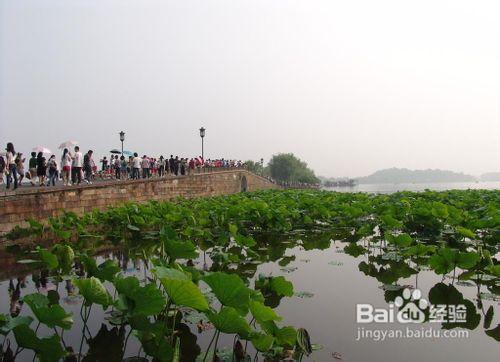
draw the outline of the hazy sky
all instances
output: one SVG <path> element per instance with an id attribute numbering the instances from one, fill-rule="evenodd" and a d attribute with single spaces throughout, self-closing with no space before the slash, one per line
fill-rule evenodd
<path id="1" fill-rule="evenodd" d="M 206 156 L 266 160 L 276 152 L 292 152 L 307 162 L 321 176 L 360 176 L 386 167 L 443 168 L 476 174 L 500 170 L 500 1 L 386 0 L 263 0 L 259 1 L 219 0 L 150 0 L 0 0 L 0 142 L 13 141 L 18 149 L 26 153 L 35 145 L 43 145 L 55 150 L 61 141 L 77 139 L 84 149 L 92 148 L 100 154 L 119 145 L 118 131 L 126 131 L 126 149 L 154 155 L 164 154 L 195 155 L 200 153 L 199 126 L 208 128 L 205 143 Z"/>

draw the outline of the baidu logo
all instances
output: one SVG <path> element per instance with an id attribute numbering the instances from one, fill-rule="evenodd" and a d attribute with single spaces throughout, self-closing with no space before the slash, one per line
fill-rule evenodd
<path id="1" fill-rule="evenodd" d="M 427 300 L 422 298 L 421 290 L 416 289 L 412 291 L 406 287 L 401 296 L 396 297 L 394 303 L 390 303 L 388 308 L 375 308 L 370 304 L 357 304 L 356 309 L 356 319 L 357 323 L 389 323 L 398 322 L 403 324 L 414 323 L 423 323 L 426 318 L 425 310 L 430 306 Z"/>
<path id="2" fill-rule="evenodd" d="M 402 297 L 398 296 L 394 301 L 394 305 L 400 308 L 397 314 L 397 321 L 400 323 L 423 323 L 425 320 L 425 315 L 424 310 L 428 308 L 429 304 L 427 300 L 422 298 L 421 291 L 418 289 L 413 290 L 413 292 L 409 289 L 405 287 Z"/>

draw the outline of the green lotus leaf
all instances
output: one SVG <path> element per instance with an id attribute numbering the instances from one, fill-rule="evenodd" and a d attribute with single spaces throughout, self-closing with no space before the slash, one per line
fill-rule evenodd
<path id="1" fill-rule="evenodd" d="M 391 215 L 390 214 L 386 214 L 380 217 L 384 225 L 389 228 L 392 229 L 398 229 L 402 227 L 403 223 L 400 221 L 396 219 Z"/>
<path id="2" fill-rule="evenodd" d="M 282 320 L 282 318 L 276 314 L 276 312 L 271 308 L 264 305 L 263 303 L 256 301 L 251 300 L 249 303 L 250 309 L 251 312 L 257 322 L 274 321 L 278 321 Z"/>
<path id="3" fill-rule="evenodd" d="M 294 328 L 290 326 L 285 326 L 287 327 L 279 328 L 274 334 L 277 340 L 280 345 L 286 345 L 291 346 L 295 345 L 297 336 L 297 332 L 296 332 L 295 328 Z"/>
<path id="4" fill-rule="evenodd" d="M 189 307 L 201 311 L 206 311 L 209 307 L 208 303 L 198 286 L 191 281 L 186 274 L 174 269 L 163 268 L 161 269 L 157 268 L 157 273 L 161 274 L 162 276 L 160 280 L 168 295 L 175 305 Z"/>
<path id="5" fill-rule="evenodd" d="M 60 268 L 65 271 L 69 271 L 72 267 L 75 256 L 75 254 L 73 250 L 70 246 L 62 244 L 56 244 L 52 249 L 52 253 L 56 255 Z"/>
<path id="6" fill-rule="evenodd" d="M 66 353 L 61 344 L 59 337 L 55 333 L 52 337 L 39 338 L 35 335 L 37 334 L 25 324 L 21 324 L 13 329 L 16 341 L 19 347 L 34 350 L 41 362 L 55 362 L 60 360 L 64 357 Z"/>
<path id="7" fill-rule="evenodd" d="M 234 274 L 228 274 L 220 272 L 215 272 L 207 275 L 202 278 L 203 281 L 208 284 L 219 301 L 225 306 L 229 306 L 238 309 L 241 313 L 246 315 L 248 312 L 248 305 L 250 294 L 250 292 L 240 277 Z"/>
<path id="8" fill-rule="evenodd" d="M 135 277 L 131 276 L 125 278 L 121 277 L 117 277 L 114 284 L 117 291 L 121 296 L 124 296 L 129 299 L 126 299 L 119 297 L 115 304 L 116 307 L 120 310 L 128 310 L 131 316 L 149 316 L 159 314 L 163 309 L 166 303 L 166 299 L 162 292 L 158 289 L 156 285 L 151 283 L 144 286 L 140 286 L 140 281 Z"/>
<path id="9" fill-rule="evenodd" d="M 49 251 L 44 249 L 39 249 L 38 253 L 41 261 L 46 265 L 48 269 L 56 269 L 59 265 L 58 259 L 56 255 Z"/>
<path id="10" fill-rule="evenodd" d="M 251 332 L 250 326 L 248 323 L 235 308 L 224 306 L 219 313 L 208 313 L 209 320 L 215 325 L 216 329 L 224 333 L 231 334 L 237 334 L 243 338 L 247 338 Z"/>
<path id="11" fill-rule="evenodd" d="M 436 249 L 434 245 L 426 245 L 421 243 L 417 243 L 416 245 L 411 246 L 407 249 L 405 250 L 404 255 L 408 256 L 412 256 L 421 257 L 435 253 L 435 249 Z"/>
<path id="12" fill-rule="evenodd" d="M 471 230 L 464 227 L 459 226 L 458 225 L 457 230 L 459 233 L 461 235 L 470 239 L 474 239 L 476 238 L 476 234 L 472 231 Z"/>
<path id="13" fill-rule="evenodd" d="M 294 291 L 293 288 L 293 284 L 285 279 L 285 277 L 281 276 L 277 276 L 279 277 L 272 277 L 270 280 L 270 287 L 274 292 L 280 296 L 285 296 L 289 297 L 293 296 Z"/>
<path id="14" fill-rule="evenodd" d="M 448 207 L 444 204 L 440 202 L 433 202 L 431 212 L 433 216 L 440 218 L 445 219 L 449 216 Z"/>
<path id="15" fill-rule="evenodd" d="M 480 257 L 478 253 L 474 252 L 458 252 L 456 256 L 456 265 L 462 269 L 469 269 L 475 266 L 480 259 Z"/>
<path id="16" fill-rule="evenodd" d="M 73 320 L 71 314 L 66 312 L 59 304 L 50 304 L 49 298 L 39 293 L 35 293 L 27 295 L 22 300 L 29 306 L 33 313 L 40 322 L 51 328 L 58 326 L 64 329 L 70 329 L 73 323 Z"/>
<path id="17" fill-rule="evenodd" d="M 5 335 L 6 335 L 16 327 L 23 324 L 28 326 L 33 322 L 33 318 L 29 316 L 18 316 L 14 317 L 3 315 L 2 314 L 3 319 L 1 324 L 0 325 L 0 334 Z"/>
<path id="18" fill-rule="evenodd" d="M 113 281 L 117 273 L 121 271 L 121 269 L 118 265 L 116 261 L 112 260 L 106 260 L 98 266 L 96 261 L 94 258 L 84 254 L 84 255 L 79 256 L 87 272 L 87 277 L 95 277 L 103 281 Z"/>
<path id="19" fill-rule="evenodd" d="M 136 290 L 140 288 L 140 283 L 137 277 L 132 276 L 126 277 L 124 278 L 119 276 L 115 279 L 114 284 L 115 288 L 117 291 L 119 293 L 130 297 L 134 292 Z"/>
<path id="20" fill-rule="evenodd" d="M 489 265 L 486 269 L 490 274 L 496 276 L 496 277 L 500 277 L 500 264 L 496 264 L 498 265 Z"/>
<path id="21" fill-rule="evenodd" d="M 386 240 L 390 243 L 395 245 L 398 247 L 406 247 L 410 246 L 413 242 L 413 240 L 411 236 L 405 233 L 400 234 L 396 236 L 392 235 L 393 234 L 386 233 L 385 236 Z"/>
<path id="22" fill-rule="evenodd" d="M 445 274 L 451 271 L 455 268 L 456 257 L 457 253 L 455 250 L 448 248 L 440 248 L 438 252 L 430 257 L 428 261 L 430 267 L 438 274 Z"/>
<path id="23" fill-rule="evenodd" d="M 101 305 L 106 308 L 112 303 L 112 299 L 110 295 L 99 279 L 94 277 L 89 277 L 91 278 L 74 279 L 73 282 L 78 288 L 80 293 L 85 300 L 85 304 L 88 306 L 92 304 L 96 304 Z"/>
<path id="24" fill-rule="evenodd" d="M 275 337 L 275 341 L 278 345 L 283 346 L 288 346 L 292 347 L 295 346 L 297 339 L 297 331 L 292 326 L 287 326 L 280 328 L 272 321 L 266 321 L 264 322 L 259 322 L 259 324 L 266 333 Z"/>
<path id="25" fill-rule="evenodd" d="M 256 241 L 250 236 L 244 236 L 240 234 L 238 234 L 234 236 L 234 238 L 236 243 L 241 246 L 251 247 L 256 245 Z"/>
<path id="26" fill-rule="evenodd" d="M 147 316 L 156 315 L 160 313 L 163 309 L 166 303 L 166 299 L 160 290 L 153 284 L 149 284 L 135 290 L 132 295 L 132 299 L 134 300 L 135 304 L 133 311 L 134 315 L 143 315 Z"/>
<path id="27" fill-rule="evenodd" d="M 160 279 L 165 278 L 173 279 L 190 280 L 189 276 L 185 273 L 177 269 L 171 268 L 163 267 L 159 266 L 161 267 L 155 267 L 152 271 L 155 276 Z"/>
<path id="28" fill-rule="evenodd" d="M 344 251 L 345 253 L 354 257 L 357 257 L 364 254 L 366 251 L 367 250 L 363 247 L 353 242 L 354 243 L 349 243 L 348 245 L 344 247 Z"/>
<path id="29" fill-rule="evenodd" d="M 272 347 L 275 340 L 275 338 L 274 337 L 267 334 L 261 333 L 260 333 L 250 339 L 252 340 L 251 341 L 256 350 L 260 351 L 261 352 L 266 352 Z"/>
<path id="30" fill-rule="evenodd" d="M 179 259 L 192 259 L 197 258 L 199 254 L 196 250 L 194 244 L 189 241 L 179 241 L 171 239 L 167 239 L 163 242 L 166 252 L 172 261 Z"/>
<path id="31" fill-rule="evenodd" d="M 106 260 L 98 266 L 96 271 L 95 272 L 94 276 L 98 278 L 102 281 L 113 281 L 117 273 L 119 273 L 121 270 L 116 261 L 114 260 Z"/>

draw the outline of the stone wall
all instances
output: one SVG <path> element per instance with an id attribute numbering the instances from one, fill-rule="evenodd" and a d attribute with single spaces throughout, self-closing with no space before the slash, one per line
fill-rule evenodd
<path id="1" fill-rule="evenodd" d="M 228 170 L 202 173 L 185 176 L 140 180 L 116 181 L 71 187 L 41 188 L 30 190 L 28 186 L 19 192 L 0 196 L 0 235 L 10 230 L 16 225 L 26 225 L 25 220 L 31 218 L 42 221 L 49 217 L 59 215 L 63 210 L 75 212 L 80 215 L 95 208 L 102 209 L 129 201 L 142 202 L 152 200 L 168 200 L 180 197 L 191 198 L 230 194 L 261 189 L 277 188 L 279 187 L 264 178 L 242 169 Z"/>

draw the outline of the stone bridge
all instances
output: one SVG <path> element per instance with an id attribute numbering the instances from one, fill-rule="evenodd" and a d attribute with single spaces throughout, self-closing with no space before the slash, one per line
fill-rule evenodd
<path id="1" fill-rule="evenodd" d="M 0 234 L 4 234 L 17 225 L 24 226 L 27 219 L 43 220 L 53 216 L 57 216 L 64 211 L 70 211 L 80 215 L 95 209 L 103 209 L 129 201 L 142 202 L 153 200 L 169 200 L 179 197 L 190 198 L 232 194 L 241 192 L 280 187 L 267 179 L 243 169 L 234 168 L 197 173 L 186 176 L 181 176 L 135 180 L 102 182 L 91 185 L 47 187 L 32 189 L 28 186 L 15 193 L 6 193 L 0 196 Z"/>

